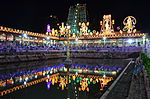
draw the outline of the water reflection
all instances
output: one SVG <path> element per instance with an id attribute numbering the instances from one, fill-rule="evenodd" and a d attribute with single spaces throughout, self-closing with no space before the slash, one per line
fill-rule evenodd
<path id="1" fill-rule="evenodd" d="M 0 81 L 1 79 L 1 85 L 0 89 L 1 91 L 6 90 L 8 94 L 4 95 L 4 99 L 10 97 L 16 97 L 13 99 L 18 99 L 20 91 L 21 90 L 17 91 L 16 90 L 20 89 L 27 90 L 36 90 L 36 88 L 39 84 L 41 86 L 41 90 L 45 90 L 47 86 L 49 92 L 55 91 L 58 95 L 58 99 L 60 95 L 63 92 L 61 92 L 56 89 L 60 89 L 64 91 L 63 95 L 64 94 L 67 94 L 67 89 L 66 87 L 68 83 L 67 82 L 68 79 L 70 84 L 71 84 L 70 93 L 72 93 L 71 96 L 80 98 L 84 96 L 89 97 L 93 96 L 92 92 L 96 90 L 97 90 L 94 94 L 101 92 L 99 91 L 105 89 L 105 86 L 109 85 L 109 84 L 113 79 L 113 75 L 112 75 L 114 72 L 119 73 L 119 69 L 120 71 L 129 62 L 126 60 L 114 60 L 86 59 L 73 59 L 73 64 L 70 69 L 70 77 L 71 78 L 67 79 L 65 72 L 65 68 L 63 64 L 64 59 L 53 59 L 55 60 L 41 61 L 33 62 L 29 62 L 17 64 L 5 65 L 1 65 L 1 70 L 0 74 L 1 76 Z M 22 93 L 23 97 L 29 98 L 29 99 L 33 96 L 29 92 L 28 94 L 30 94 L 27 96 L 23 94 Z M 9 91 L 15 91 L 9 93 L 10 92 L 6 89 L 11 89 L 9 88 L 13 89 Z M 39 95 L 45 96 L 44 93 L 40 93 Z M 54 97 L 50 95 L 46 97 L 50 97 L 52 98 Z M 95 90 L 91 90 L 96 87 L 93 86 L 97 86 Z M 62 97 L 66 97 L 68 95 L 66 95 Z M 86 94 L 81 94 L 81 93 L 85 93 Z M 63 98 L 61 97 L 61 99 L 65 99 Z M 43 85 L 40 84 L 45 84 Z"/>

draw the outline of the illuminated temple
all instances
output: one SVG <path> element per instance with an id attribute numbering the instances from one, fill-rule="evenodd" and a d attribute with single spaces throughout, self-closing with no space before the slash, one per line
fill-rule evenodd
<path id="1" fill-rule="evenodd" d="M 78 4 L 69 8 L 68 18 L 66 23 L 57 24 L 58 28 L 51 27 L 51 23 L 47 24 L 46 33 L 40 33 L 0 26 L 0 92 L 0 96 L 7 97 L 12 98 L 10 97 L 16 96 L 15 99 L 19 99 L 26 95 L 24 93 L 29 97 L 33 97 L 37 99 L 41 99 L 40 96 L 44 99 L 50 98 L 55 99 L 116 99 L 116 95 L 120 99 L 124 99 L 129 98 L 130 91 L 135 88 L 135 91 L 145 92 L 143 87 L 137 88 L 138 84 L 141 86 L 146 83 L 139 80 L 143 79 L 134 76 L 143 71 L 143 63 L 147 61 L 150 62 L 145 57 L 146 61 L 140 60 L 142 54 L 140 53 L 148 51 L 145 46 L 149 46 L 149 42 L 148 33 L 144 33 L 140 32 L 138 28 L 136 28 L 137 21 L 134 16 L 129 16 L 125 17 L 120 24 L 123 28 L 118 26 L 116 31 L 114 25 L 117 20 L 113 20 L 111 14 L 105 15 L 102 16 L 102 20 L 98 21 L 100 30 L 93 30 L 89 29 L 90 23 L 87 18 L 86 4 Z M 25 92 L 19 89 L 25 89 L 26 88 Z M 34 92 L 36 97 L 32 96 Z M 131 85 L 135 82 L 135 86 Z M 45 87 L 47 87 L 47 91 L 45 91 Z M 24 99 L 32 99 L 28 98 L 24 97 Z M 142 77 L 142 74 L 138 74 Z M 55 95 L 58 98 L 54 98 Z M 145 99 L 144 97 L 139 99 Z"/>
<path id="2" fill-rule="evenodd" d="M 2 26 L 0 26 L 0 42 L 7 41 L 7 43 L 12 42 L 16 44 L 27 45 L 37 43 L 35 44 L 46 45 L 65 45 L 67 40 L 67 34 L 69 34 L 69 39 L 71 43 L 71 45 L 81 45 L 86 46 L 90 45 L 103 46 L 105 45 L 110 46 L 116 45 L 121 46 L 128 46 L 128 39 L 132 43 L 129 45 L 132 45 L 140 46 L 144 43 L 143 40 L 144 38 L 147 42 L 149 40 L 145 38 L 147 35 L 147 33 L 140 33 L 142 32 L 136 30 L 136 19 L 132 16 L 127 16 L 123 21 L 124 28 L 117 27 L 117 30 L 119 31 L 114 31 L 114 26 L 115 22 L 116 21 L 111 19 L 111 15 L 105 15 L 103 16 L 103 20 L 100 21 L 100 24 L 101 30 L 91 30 L 87 27 L 91 24 L 88 21 L 87 23 L 86 14 L 86 5 L 81 5 L 79 4 L 74 7 L 70 7 L 69 13 L 68 16 L 68 23 L 67 23 L 62 22 L 59 26 L 58 25 L 59 29 L 54 29 L 52 26 L 51 28 L 49 23 L 47 26 L 47 30 L 46 33 L 38 33 L 22 30 L 10 28 Z M 82 14 L 84 15 L 85 16 L 81 18 L 79 15 Z M 74 15 L 75 14 L 76 14 L 78 15 Z M 130 40 L 129 39 L 133 38 Z"/>

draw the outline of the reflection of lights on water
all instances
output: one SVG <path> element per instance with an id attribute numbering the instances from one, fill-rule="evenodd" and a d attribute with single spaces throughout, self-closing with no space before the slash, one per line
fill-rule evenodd
<path id="1" fill-rule="evenodd" d="M 26 85 L 27 84 L 25 80 L 24 85 Z"/>
<path id="2" fill-rule="evenodd" d="M 22 77 L 20 77 L 19 80 L 19 82 L 22 82 Z"/>
<path id="3" fill-rule="evenodd" d="M 116 71 L 114 71 L 113 70 L 112 75 L 116 75 Z"/>
<path id="4" fill-rule="evenodd" d="M 43 76 L 45 76 L 45 72 L 44 71 Z"/>
<path id="5" fill-rule="evenodd" d="M 71 76 L 69 77 L 72 78 L 78 85 L 82 80 L 83 79 L 85 78 L 80 77 L 80 73 L 96 73 L 103 74 L 105 75 L 101 76 L 104 79 L 106 79 L 102 81 L 104 81 L 108 79 L 106 76 L 106 74 L 109 75 L 109 74 L 112 75 L 116 75 L 118 71 L 119 72 L 122 68 L 120 67 L 118 68 L 114 67 L 110 68 L 109 66 L 109 68 L 105 68 L 105 66 L 98 66 L 95 68 L 94 69 L 94 65 L 92 69 L 90 66 L 72 65 L 74 66 L 70 69 L 68 70 L 75 73 L 72 74 L 75 74 L 71 77 Z M 52 80 L 51 76 L 47 73 L 53 74 L 53 73 L 62 71 L 64 71 L 62 72 L 67 71 L 67 67 L 66 69 L 63 65 L 61 67 L 59 64 L 59 67 L 51 67 L 38 70 L 40 71 L 36 71 L 34 70 L 33 72 L 29 71 L 28 75 L 26 75 L 24 74 L 19 76 L 15 79 L 17 79 L 16 81 L 22 82 L 25 86 L 27 84 L 28 80 L 32 79 L 33 78 L 37 78 L 43 76 L 44 78 L 45 74 L 47 79 L 48 77 L 48 81 L 46 82 L 52 81 L 53 83 L 52 82 L 52 86 L 54 82 L 55 83 L 59 82 L 59 78 L 57 76 L 52 78 L 55 80 Z M 88 79 L 86 76 L 85 80 L 86 79 L 85 81 L 88 81 L 85 83 L 90 84 L 95 84 L 99 82 L 101 81 L 98 79 L 93 78 L 93 80 L 91 77 L 91 80 L 88 76 Z M 50 84 L 47 84 L 47 88 L 50 89 Z M 62 84 L 67 84 L 66 81 L 67 80 L 64 80 L 64 83 Z M 77 89 L 75 86 L 75 90 L 76 89 L 78 90 L 78 86 Z M 67 86 L 65 85 L 63 85 L 63 87 Z M 64 79 L 67 79 L 65 77 L 64 77 Z M 72 80 L 69 80 L 69 81 L 70 82 Z M 13 82 L 12 80 L 11 85 Z M 84 89 L 87 90 L 88 92 L 88 89 Z M 110 71 L 107 71 L 108 70 Z"/>
<path id="6" fill-rule="evenodd" d="M 37 75 L 35 75 L 35 78 L 37 78 Z"/>
<path id="7" fill-rule="evenodd" d="M 25 81 L 28 81 L 28 77 L 27 78 L 26 76 Z"/>
<path id="8" fill-rule="evenodd" d="M 48 82 L 47 83 L 47 88 L 49 91 L 50 87 L 50 86 L 52 82 L 50 81 Z"/>
<path id="9" fill-rule="evenodd" d="M 47 74 L 47 78 L 50 78 L 49 74 L 48 76 Z"/>
<path id="10" fill-rule="evenodd" d="M 51 74 L 54 72 L 51 70 L 50 73 Z"/>
<path id="11" fill-rule="evenodd" d="M 77 75 L 78 75 L 78 72 L 74 73 Z"/>
<path id="12" fill-rule="evenodd" d="M 106 78 L 106 75 L 104 73 L 103 77 Z"/>
<path id="13" fill-rule="evenodd" d="M 67 68 L 64 68 L 65 73 L 67 70 Z"/>
<path id="14" fill-rule="evenodd" d="M 47 88 L 50 89 L 50 85 L 47 85 Z"/>

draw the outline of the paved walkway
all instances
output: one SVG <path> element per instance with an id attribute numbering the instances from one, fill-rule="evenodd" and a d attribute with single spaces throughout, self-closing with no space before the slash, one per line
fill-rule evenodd
<path id="1" fill-rule="evenodd" d="M 128 95 L 131 82 L 132 75 L 131 72 L 134 66 L 135 65 L 131 64 L 130 65 L 124 73 L 120 79 L 113 88 L 110 92 L 106 98 L 107 99 L 127 99 Z"/>
<path id="2" fill-rule="evenodd" d="M 143 72 L 140 73 L 136 76 L 132 76 L 132 80 L 129 93 L 128 98 L 129 99 L 147 99 L 146 94 L 146 90 L 144 84 L 144 79 Z"/>
<path id="3" fill-rule="evenodd" d="M 134 78 L 133 74 L 134 64 L 130 64 L 130 65 L 120 79 L 116 84 L 115 86 L 110 92 L 106 98 L 107 99 L 147 99 L 146 94 L 145 88 L 144 85 L 144 80 L 143 73 L 142 73 Z"/>

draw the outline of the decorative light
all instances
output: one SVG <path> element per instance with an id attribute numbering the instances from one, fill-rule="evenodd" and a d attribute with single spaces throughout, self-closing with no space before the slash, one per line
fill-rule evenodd
<path id="1" fill-rule="evenodd" d="M 136 20 L 133 16 L 128 16 L 124 19 L 123 23 L 125 26 L 123 29 L 123 31 L 127 31 L 127 33 L 132 33 L 134 31 L 135 34 L 136 30 L 132 30 L 135 28 Z"/>
<path id="2" fill-rule="evenodd" d="M 130 44 L 134 43 L 133 42 L 133 40 L 132 39 L 128 39 L 127 43 L 128 42 Z"/>
<path id="3" fill-rule="evenodd" d="M 70 29 L 72 27 L 68 25 L 67 24 L 67 29 Z"/>
<path id="4" fill-rule="evenodd" d="M 47 32 L 51 32 L 50 25 L 49 23 L 47 26 Z"/>
<path id="5" fill-rule="evenodd" d="M 48 82 L 47 83 L 47 89 L 49 90 L 50 89 L 50 85 L 53 83 L 50 81 Z"/>
<path id="6" fill-rule="evenodd" d="M 144 39 L 147 37 L 145 36 L 141 37 Z"/>
<path id="7" fill-rule="evenodd" d="M 24 85 L 28 84 L 26 83 L 28 82 L 24 81 Z"/>
<path id="8" fill-rule="evenodd" d="M 47 37 L 45 38 L 48 40 L 51 38 Z"/>
<path id="9" fill-rule="evenodd" d="M 103 40 L 106 40 L 106 37 L 103 37 Z"/>
<path id="10" fill-rule="evenodd" d="M 37 78 L 37 75 L 35 75 L 35 78 Z"/>
<path id="11" fill-rule="evenodd" d="M 23 34 L 22 36 L 26 38 L 28 37 L 27 34 Z"/>
<path id="12" fill-rule="evenodd" d="M 47 75 L 47 78 L 50 78 L 50 75 Z"/>

